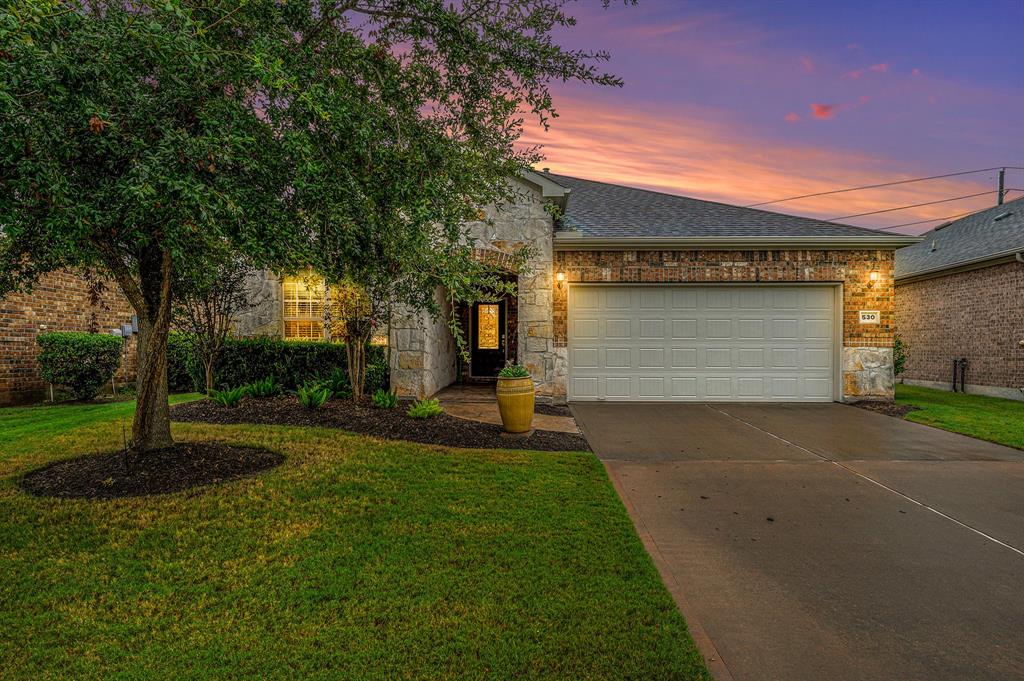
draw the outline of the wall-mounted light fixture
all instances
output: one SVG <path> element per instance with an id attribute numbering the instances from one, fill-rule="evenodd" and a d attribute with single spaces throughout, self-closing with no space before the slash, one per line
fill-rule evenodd
<path id="1" fill-rule="evenodd" d="M 558 288 L 562 290 L 565 280 L 565 273 L 562 271 L 558 271 L 555 276 Z"/>
<path id="2" fill-rule="evenodd" d="M 869 272 L 868 279 L 868 288 L 872 287 L 880 279 L 880 275 L 878 271 L 873 270 Z"/>

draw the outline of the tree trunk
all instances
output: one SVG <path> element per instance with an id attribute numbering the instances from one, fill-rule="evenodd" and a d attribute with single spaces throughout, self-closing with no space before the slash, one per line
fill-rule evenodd
<path id="1" fill-rule="evenodd" d="M 366 355 L 365 351 L 366 345 L 372 332 L 372 324 L 367 320 L 355 319 L 346 321 L 346 355 L 348 365 L 347 369 L 352 391 L 353 399 L 357 401 L 363 397 L 366 371 Z"/>
<path id="2" fill-rule="evenodd" d="M 210 357 L 203 360 L 205 375 L 205 391 L 208 396 L 214 388 L 214 374 L 213 370 L 214 366 L 214 361 Z"/>
<path id="3" fill-rule="evenodd" d="M 132 447 L 137 451 L 145 452 L 172 446 L 168 401 L 167 344 L 171 315 L 171 257 L 169 251 L 158 251 L 140 259 L 140 287 L 146 303 L 143 310 L 136 310 L 139 317 L 138 368 L 137 381 L 137 403 L 132 429 Z"/>

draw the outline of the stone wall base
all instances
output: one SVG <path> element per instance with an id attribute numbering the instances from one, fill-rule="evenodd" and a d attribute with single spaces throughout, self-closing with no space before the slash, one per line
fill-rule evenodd
<path id="1" fill-rule="evenodd" d="M 864 400 L 892 400 L 894 396 L 894 387 L 893 352 L 892 348 L 867 347 L 844 347 L 842 368 L 843 388 L 843 400 L 849 402 Z"/>

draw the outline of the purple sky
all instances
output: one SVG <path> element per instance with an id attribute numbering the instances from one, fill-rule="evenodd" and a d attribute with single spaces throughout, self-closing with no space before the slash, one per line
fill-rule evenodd
<path id="1" fill-rule="evenodd" d="M 625 78 L 624 89 L 569 85 L 555 87 L 555 103 L 561 115 L 548 133 L 529 127 L 526 140 L 542 144 L 552 171 L 740 204 L 845 187 L 994 166 L 1024 166 L 1024 0 L 904 2 L 873 0 L 850 2 L 685 2 L 681 0 L 642 0 L 637 7 L 612 6 L 602 11 L 599 0 L 582 0 L 574 10 L 579 25 L 562 37 L 566 45 L 612 52 L 609 70 Z M 990 195 L 847 221 L 874 227 L 953 215 L 994 204 L 995 172 L 773 205 L 770 209 L 829 218 L 989 191 Z M 1007 186 L 1024 188 L 1024 171 L 1007 171 Z M 936 224 L 931 222 L 896 231 L 919 232 Z"/>

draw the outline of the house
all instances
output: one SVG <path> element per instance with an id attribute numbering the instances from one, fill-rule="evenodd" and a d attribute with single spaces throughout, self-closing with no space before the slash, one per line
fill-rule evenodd
<path id="1" fill-rule="evenodd" d="M 508 360 L 527 366 L 542 400 L 829 401 L 891 398 L 893 394 L 894 252 L 917 238 L 543 172 L 526 171 L 514 181 L 518 199 L 512 204 L 486 209 L 487 219 L 467 226 L 477 241 L 477 255 L 505 269 L 518 288 L 515 296 L 452 307 L 442 291 L 435 292 L 443 312 L 457 315 L 469 344 L 467 362 L 459 353 L 445 318 L 433 320 L 423 312 L 404 313 L 391 320 L 387 335 L 375 341 L 390 344 L 391 382 L 402 395 L 426 397 L 456 381 L 491 381 Z M 311 276 L 283 277 L 264 271 L 249 282 L 255 306 L 237 319 L 238 335 L 268 335 L 297 340 L 331 339 L 331 287 Z M 23 383 L 34 368 L 34 335 L 0 328 L 0 335 L 16 335 Z M 521 271 L 513 271 L 508 254 L 525 243 L 532 254 Z M 119 300 L 98 326 L 103 329 L 129 314 Z M 16 316 L 26 301 L 3 304 Z M 71 330 L 56 323 L 51 330 Z"/>
<path id="2" fill-rule="evenodd" d="M 920 243 L 896 251 L 897 331 L 908 347 L 906 367 L 901 379 L 910 384 L 951 390 L 953 379 L 953 362 L 966 359 L 965 385 L 967 392 L 1024 400 L 1024 221 L 1024 199 L 1018 199 L 939 226 L 924 235 Z"/>
<path id="3" fill-rule="evenodd" d="M 498 254 L 520 244 L 532 245 L 533 255 L 522 272 L 508 272 L 519 283 L 516 297 L 477 303 L 456 310 L 468 333 L 470 359 L 464 366 L 445 322 L 414 313 L 393 321 L 390 331 L 392 383 L 405 395 L 428 396 L 455 381 L 492 379 L 505 361 L 518 361 L 531 371 L 540 398 L 549 400 L 828 401 L 893 398 L 894 252 L 918 239 L 850 226 L 531 170 L 519 179 L 522 198 L 515 205 L 488 209 L 489 221 L 469 225 L 483 253 Z"/>

